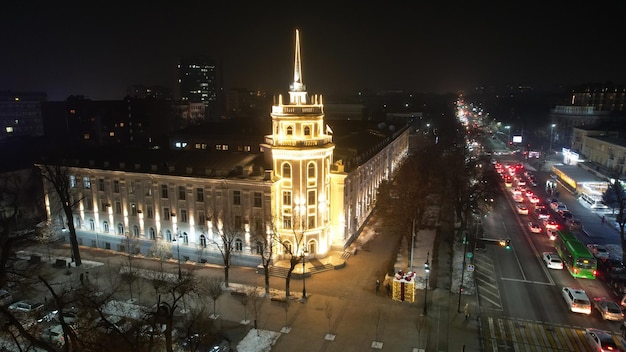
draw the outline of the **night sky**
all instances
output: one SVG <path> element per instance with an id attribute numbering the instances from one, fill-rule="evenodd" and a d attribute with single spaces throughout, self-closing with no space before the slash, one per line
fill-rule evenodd
<path id="1" fill-rule="evenodd" d="M 402 1 L 374 2 L 339 1 L 327 2 L 304 1 L 292 2 L 274 1 L 268 6 L 262 1 L 169 1 L 140 2 L 136 1 L 78 2 L 13 1 L 3 5 L 0 14 L 0 90 L 47 92 L 49 100 L 63 100 L 72 94 L 80 94 L 95 100 L 122 99 L 129 84 L 162 85 L 174 89 L 177 60 L 181 56 L 205 54 L 221 62 L 225 88 L 261 89 L 273 94 L 286 92 L 292 77 L 294 30 L 300 28 L 303 60 L 303 79 L 310 93 L 348 93 L 364 89 L 444 93 L 484 85 L 523 84 L 537 87 L 611 81 L 618 84 L 626 83 L 623 13 L 619 8 L 585 1 L 584 7 L 546 2 L 546 8 L 523 3 L 493 2 L 497 7 L 464 2 L 437 3 L 433 5 Z"/>

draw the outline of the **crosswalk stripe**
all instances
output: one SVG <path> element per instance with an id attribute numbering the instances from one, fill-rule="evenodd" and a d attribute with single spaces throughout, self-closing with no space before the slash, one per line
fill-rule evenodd
<path id="1" fill-rule="evenodd" d="M 582 352 L 587 351 L 588 347 L 585 338 L 584 330 L 580 328 L 558 325 L 508 318 L 502 318 L 486 317 L 489 332 L 484 332 L 484 336 L 488 339 L 486 346 L 490 346 L 492 352 L 512 351 L 519 352 L 552 352 L 556 351 L 563 352 Z"/>

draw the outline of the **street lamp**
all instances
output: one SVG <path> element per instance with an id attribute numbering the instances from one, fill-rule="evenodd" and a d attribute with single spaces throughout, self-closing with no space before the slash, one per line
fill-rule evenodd
<path id="1" fill-rule="evenodd" d="M 425 282 L 424 299 L 423 314 L 421 315 L 426 316 L 427 314 L 427 297 L 428 283 L 430 267 L 429 264 L 429 250 L 427 253 L 427 258 L 424 266 L 426 275 L 425 278 Z"/>
<path id="2" fill-rule="evenodd" d="M 550 128 L 550 134 L 549 149 L 549 153 L 550 155 L 552 151 L 553 135 L 553 131 L 556 126 L 556 124 L 551 124 Z"/>
<path id="3" fill-rule="evenodd" d="M 180 259 L 180 245 L 179 247 L 180 237 L 182 237 L 178 234 L 176 234 L 174 240 L 175 241 L 176 241 L 177 248 L 178 274 L 178 279 L 181 280 L 182 280 L 181 262 Z"/>
<path id="4" fill-rule="evenodd" d="M 305 274 L 305 264 L 306 256 L 308 253 L 307 248 L 303 249 L 301 256 L 302 260 L 302 268 L 303 288 L 303 295 L 302 299 L 305 300 L 306 300 L 306 293 Z"/>

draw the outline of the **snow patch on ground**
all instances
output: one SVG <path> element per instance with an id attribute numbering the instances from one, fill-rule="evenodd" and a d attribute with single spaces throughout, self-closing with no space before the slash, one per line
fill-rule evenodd
<path id="1" fill-rule="evenodd" d="M 246 336 L 240 341 L 236 348 L 236 352 L 269 352 L 281 334 L 280 333 L 266 330 L 250 329 Z"/>

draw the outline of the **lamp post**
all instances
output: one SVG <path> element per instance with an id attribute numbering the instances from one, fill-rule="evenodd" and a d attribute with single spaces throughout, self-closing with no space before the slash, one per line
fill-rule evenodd
<path id="1" fill-rule="evenodd" d="M 508 130 L 508 134 L 507 145 L 509 144 L 511 140 L 511 135 L 510 137 L 511 131 L 511 127 L 510 125 L 507 125 L 503 127 Z"/>
<path id="2" fill-rule="evenodd" d="M 556 126 L 556 124 L 551 124 L 550 129 L 550 134 L 549 149 L 549 153 L 550 155 L 552 151 L 553 135 L 553 131 Z"/>
<path id="3" fill-rule="evenodd" d="M 426 316 L 427 314 L 427 297 L 428 283 L 430 267 L 429 264 L 429 250 L 427 253 L 427 258 L 424 266 L 426 275 L 425 278 L 425 282 L 424 299 L 423 314 L 421 315 Z"/>
<path id="4" fill-rule="evenodd" d="M 177 245 L 178 272 L 178 279 L 181 280 L 182 280 L 181 262 L 180 259 L 180 245 L 179 247 L 180 237 L 178 233 L 177 232 L 175 240 Z"/>
<path id="5" fill-rule="evenodd" d="M 305 249 L 304 248 L 301 256 L 302 258 L 302 269 L 303 287 L 303 295 L 302 299 L 305 300 L 306 300 L 306 293 L 305 274 L 305 264 L 306 256 L 308 253 L 309 252 Z"/>

